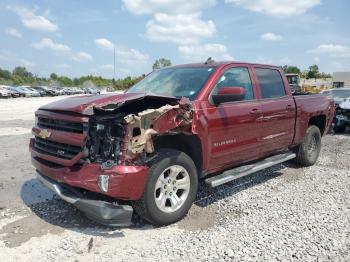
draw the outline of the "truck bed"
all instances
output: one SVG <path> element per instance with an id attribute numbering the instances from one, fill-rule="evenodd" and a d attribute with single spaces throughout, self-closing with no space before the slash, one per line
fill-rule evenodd
<path id="1" fill-rule="evenodd" d="M 293 95 L 296 107 L 295 132 L 295 136 L 293 142 L 294 146 L 295 145 L 299 144 L 302 140 L 309 124 L 310 119 L 317 116 L 323 116 L 322 119 L 326 122 L 325 125 L 326 126 L 325 130 L 321 130 L 321 134 L 326 134 L 331 126 L 335 108 L 334 102 L 332 96 L 323 95 L 317 94 L 299 94 L 294 96 Z"/>

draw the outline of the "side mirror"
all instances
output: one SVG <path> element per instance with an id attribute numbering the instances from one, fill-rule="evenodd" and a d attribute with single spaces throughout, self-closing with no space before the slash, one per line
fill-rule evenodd
<path id="1" fill-rule="evenodd" d="M 221 87 L 216 95 L 212 95 L 212 99 L 215 105 L 218 105 L 222 103 L 229 102 L 241 101 L 244 100 L 245 96 L 245 89 L 241 87 Z"/>

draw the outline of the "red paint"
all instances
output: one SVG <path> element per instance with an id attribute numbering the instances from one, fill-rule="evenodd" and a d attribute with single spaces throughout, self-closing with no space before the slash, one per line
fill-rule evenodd
<path id="1" fill-rule="evenodd" d="M 245 93 L 245 89 L 241 87 L 222 87 L 218 92 L 219 95 L 244 95 Z"/>
<path id="2" fill-rule="evenodd" d="M 32 164 L 38 171 L 40 173 L 62 183 L 64 183 L 74 187 L 82 188 L 90 191 L 105 194 L 98 188 L 98 179 L 99 175 L 110 175 L 109 182 L 109 190 L 107 195 L 118 199 L 135 200 L 139 199 L 141 197 L 147 177 L 148 170 L 148 166 L 116 166 L 107 171 L 102 170 L 100 164 L 85 164 L 81 166 L 63 167 L 54 168 L 44 164 L 43 162 L 39 162 L 32 153 Z"/>
<path id="3" fill-rule="evenodd" d="M 173 101 L 177 101 L 176 97 L 168 96 L 151 94 L 139 93 L 125 93 L 121 94 L 115 94 L 93 95 L 88 95 L 72 97 L 65 99 L 56 101 L 46 105 L 39 108 L 45 110 L 57 111 L 66 112 L 71 112 L 86 115 L 92 115 L 93 113 L 92 108 L 101 109 L 105 106 L 111 104 L 115 105 L 116 107 L 120 107 L 132 101 L 155 97 L 166 100 Z"/>
<path id="4" fill-rule="evenodd" d="M 52 104 L 48 104 L 48 105 L 41 107 L 40 108 L 40 109 L 35 112 L 35 115 L 38 117 L 44 117 L 57 120 L 64 120 L 73 122 L 86 123 L 89 121 L 89 118 L 85 116 L 79 114 L 75 114 L 71 112 L 68 111 L 67 114 L 64 114 L 64 118 L 62 118 L 62 112 L 60 113 L 55 112 L 51 111 L 44 110 L 45 107 Z M 64 98 L 63 102 L 65 100 Z M 58 108 L 57 111 L 59 111 Z"/>
<path id="5" fill-rule="evenodd" d="M 50 135 L 46 140 L 77 146 L 84 146 L 86 142 L 87 136 L 86 134 L 77 133 L 73 133 L 62 131 L 47 129 L 46 129 L 50 134 Z M 37 127 L 33 127 L 32 129 L 32 133 L 37 136 L 43 128 Z"/>
<path id="6" fill-rule="evenodd" d="M 177 128 L 184 132 L 198 135 L 201 142 L 203 157 L 203 171 L 208 174 L 219 171 L 254 160 L 299 144 L 305 135 L 311 117 L 323 115 L 326 117 L 326 133 L 331 126 L 334 113 L 334 102 L 329 96 L 311 95 L 293 97 L 289 89 L 287 80 L 281 68 L 272 66 L 243 63 L 225 63 L 182 65 L 187 66 L 215 67 L 215 70 L 202 89 L 196 100 L 191 102 L 193 113 L 192 124 L 188 124 L 176 110 L 170 110 L 153 121 L 153 128 L 161 134 Z M 59 158 L 41 154 L 33 149 L 31 141 L 31 149 L 33 165 L 43 174 L 70 185 L 101 193 L 97 184 L 98 176 L 102 174 L 110 174 L 108 195 L 117 198 L 134 200 L 141 197 L 147 177 L 148 167 L 144 166 L 136 166 L 132 164 L 136 156 L 128 154 L 128 145 L 130 137 L 126 136 L 123 140 L 121 147 L 122 154 L 121 159 L 123 165 L 116 166 L 107 171 L 101 170 L 100 164 L 91 164 L 75 165 L 83 155 L 79 155 L 72 160 L 63 160 Z M 118 95 L 88 96 L 75 97 L 52 103 L 41 108 L 36 114 L 42 116 L 70 121 L 87 122 L 88 116 L 93 114 L 93 108 L 101 109 L 110 104 L 117 108 L 136 100 L 140 102 L 146 98 L 158 98 L 173 104 L 178 103 L 184 112 L 189 103 L 186 98 L 179 100 L 173 97 L 150 94 L 137 94 L 128 93 Z M 252 83 L 254 100 L 225 103 L 217 106 L 212 104 L 210 99 L 211 93 L 218 80 L 225 71 L 233 67 L 247 67 Z M 255 67 L 275 69 L 279 71 L 283 78 L 286 93 L 284 97 L 273 99 L 262 99 L 259 83 L 255 73 Z M 64 141 L 76 145 L 81 145 L 86 138 L 84 134 L 68 135 L 64 132 L 53 131 L 50 140 L 60 142 Z M 38 158 L 59 164 L 62 168 L 53 168 L 36 160 Z M 227 88 L 222 88 L 220 93 L 245 92 L 240 88 L 236 88 L 232 91 Z M 34 133 L 41 132 L 35 126 Z"/>
<path id="7" fill-rule="evenodd" d="M 84 153 L 82 152 L 78 154 L 72 159 L 71 160 L 60 158 L 53 156 L 41 153 L 37 151 L 34 147 L 34 139 L 32 139 L 30 140 L 29 149 L 31 153 L 33 159 L 33 157 L 38 157 L 47 161 L 55 163 L 59 165 L 66 166 L 72 166 L 76 164 L 83 156 L 84 158 Z"/>

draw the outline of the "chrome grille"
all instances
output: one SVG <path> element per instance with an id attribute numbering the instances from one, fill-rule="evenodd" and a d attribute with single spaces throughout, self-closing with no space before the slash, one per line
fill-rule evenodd
<path id="1" fill-rule="evenodd" d="M 39 138 L 40 137 L 35 137 L 35 141 L 34 146 L 35 148 L 38 152 L 64 159 L 69 159 L 69 160 L 75 157 L 78 153 L 82 152 L 82 148 L 78 146 L 75 146 L 57 142 L 55 142 Z"/>
<path id="2" fill-rule="evenodd" d="M 79 133 L 83 133 L 84 129 L 84 127 L 83 123 L 73 122 L 63 120 L 51 119 L 40 117 L 39 116 L 37 125 L 42 128 L 56 130 L 70 132 Z"/>

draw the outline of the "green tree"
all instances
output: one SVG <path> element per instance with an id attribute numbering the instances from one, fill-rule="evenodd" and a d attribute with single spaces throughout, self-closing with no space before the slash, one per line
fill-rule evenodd
<path id="1" fill-rule="evenodd" d="M 25 67 L 18 66 L 16 67 L 15 67 L 12 73 L 12 74 L 22 78 L 33 77 L 33 75 L 30 71 L 29 73 Z"/>
<path id="2" fill-rule="evenodd" d="M 54 80 L 58 80 L 58 75 L 55 73 L 51 73 L 50 76 L 51 79 Z"/>
<path id="3" fill-rule="evenodd" d="M 79 79 L 78 78 L 74 78 L 73 81 L 74 86 L 78 86 L 79 84 Z"/>
<path id="4" fill-rule="evenodd" d="M 330 78 L 333 76 L 331 74 L 322 72 L 322 73 L 319 74 L 319 77 L 322 78 Z"/>
<path id="5" fill-rule="evenodd" d="M 156 70 L 164 67 L 170 66 L 172 65 L 171 60 L 164 58 L 159 58 L 161 59 L 157 59 L 154 63 L 152 67 L 154 69 L 152 70 Z"/>
<path id="6" fill-rule="evenodd" d="M 306 77 L 307 79 L 314 78 L 318 78 L 319 76 L 319 67 L 315 64 L 310 66 L 309 67 Z"/>
<path id="7" fill-rule="evenodd" d="M 287 65 L 283 66 L 283 69 L 285 73 L 300 74 L 301 72 L 301 71 L 298 67 L 294 66 L 290 66 Z"/>
<path id="8" fill-rule="evenodd" d="M 59 76 L 61 77 L 57 77 L 59 78 L 57 79 L 60 85 L 63 86 L 72 86 L 73 82 L 69 77 L 63 76 Z"/>
<path id="9" fill-rule="evenodd" d="M 4 70 L 0 68 L 0 78 L 7 80 L 10 80 L 11 78 L 11 72 L 7 70 Z"/>
<path id="10" fill-rule="evenodd" d="M 12 75 L 11 79 L 13 83 L 13 84 L 18 85 L 20 85 L 26 83 L 22 80 L 24 79 L 19 76 L 14 74 L 15 75 Z"/>

